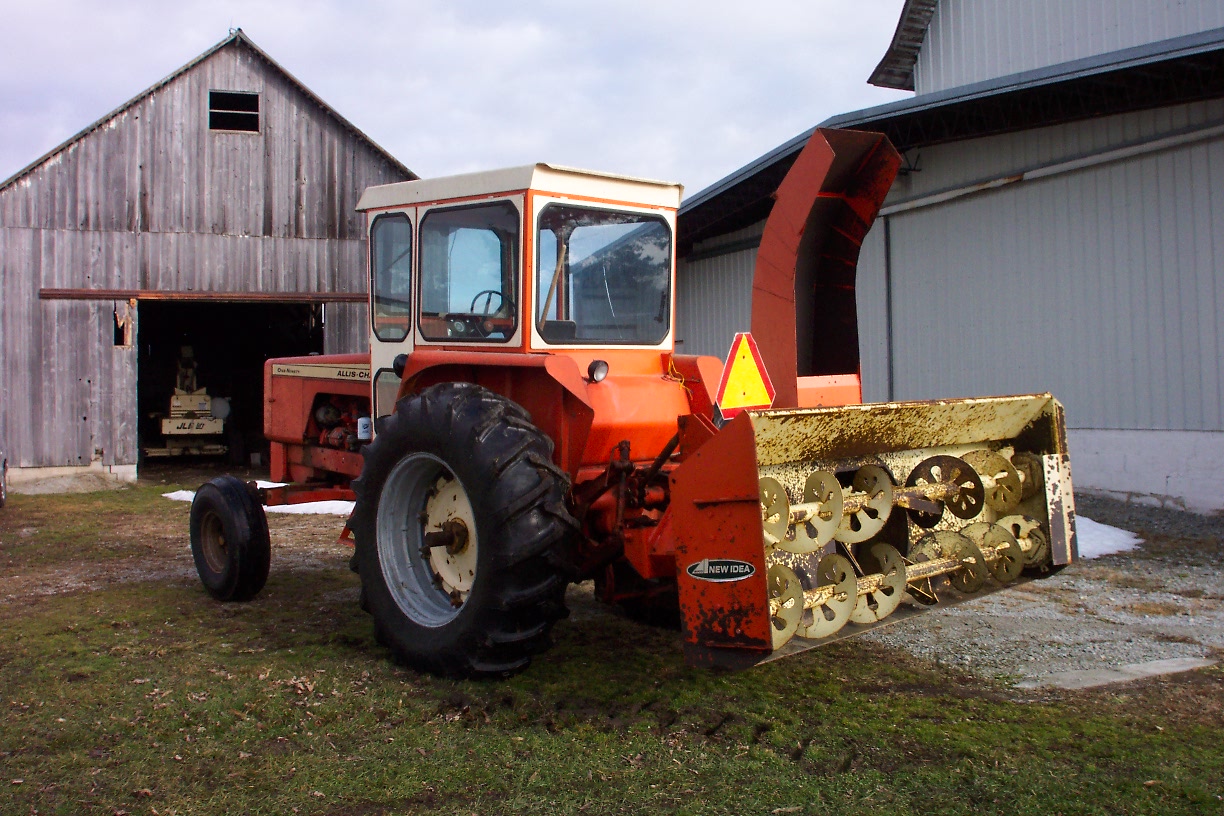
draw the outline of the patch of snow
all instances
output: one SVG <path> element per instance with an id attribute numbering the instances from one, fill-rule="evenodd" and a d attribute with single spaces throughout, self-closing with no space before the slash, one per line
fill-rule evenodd
<path id="1" fill-rule="evenodd" d="M 258 488 L 265 488 L 283 487 L 288 485 L 288 483 L 270 482 L 269 481 L 257 480 L 256 484 Z"/>
<path id="2" fill-rule="evenodd" d="M 266 512 L 271 513 L 298 514 L 322 514 L 344 516 L 350 515 L 354 506 L 354 502 L 333 500 L 265 507 Z M 180 490 L 161 495 L 169 500 L 190 502 L 194 500 L 195 491 Z M 283 484 L 259 482 L 260 487 L 272 487 L 283 486 Z"/>
<path id="3" fill-rule="evenodd" d="M 279 505 L 264 508 L 269 513 L 306 514 L 326 514 L 342 516 L 349 516 L 353 510 L 354 502 L 349 501 L 331 500 L 297 504 Z"/>
<path id="4" fill-rule="evenodd" d="M 1134 550 L 1143 540 L 1133 532 L 1099 523 L 1077 514 L 1076 523 L 1079 555 L 1080 559 L 1090 559 L 1109 554 Z"/>

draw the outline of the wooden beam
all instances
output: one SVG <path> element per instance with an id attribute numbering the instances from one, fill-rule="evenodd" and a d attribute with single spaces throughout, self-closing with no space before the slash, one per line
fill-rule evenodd
<path id="1" fill-rule="evenodd" d="M 147 290 L 90 289 L 42 288 L 38 291 L 41 300 L 131 300 L 197 302 L 265 302 L 288 303 L 364 303 L 368 301 L 368 293 L 318 292 L 188 292 Z"/>

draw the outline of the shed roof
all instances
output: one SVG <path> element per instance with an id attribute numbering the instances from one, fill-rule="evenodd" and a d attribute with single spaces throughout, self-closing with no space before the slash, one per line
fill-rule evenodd
<path id="1" fill-rule="evenodd" d="M 237 44 L 247 48 L 273 69 L 279 73 L 325 113 L 383 157 L 393 166 L 415 180 L 418 176 L 332 108 L 255 44 L 241 29 L 237 27 L 227 37 L 192 60 L 96 121 L 0 183 L 0 190 L 13 184 L 91 133 L 105 125 L 152 94 L 169 84 L 227 46 Z"/>
<path id="2" fill-rule="evenodd" d="M 906 0 L 896 29 L 888 50 L 867 81 L 877 86 L 911 91 L 915 90 L 914 69 L 918 55 L 937 4 L 937 0 Z"/>
<path id="3" fill-rule="evenodd" d="M 1224 96 L 1224 28 L 1220 28 L 1006 76 L 831 117 L 816 127 L 859 129 L 885 133 L 900 152 L 928 145 L 1053 125 L 1078 120 Z M 680 240 L 682 252 L 696 241 L 752 224 L 768 215 L 772 194 L 816 128 L 812 128 L 688 198 L 680 208 Z"/>

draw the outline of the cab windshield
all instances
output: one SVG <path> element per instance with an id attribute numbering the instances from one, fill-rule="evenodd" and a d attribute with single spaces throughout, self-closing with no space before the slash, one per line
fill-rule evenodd
<path id="1" fill-rule="evenodd" d="M 557 344 L 582 343 L 656 345 L 667 336 L 670 324 L 671 232 L 666 220 L 656 215 L 553 204 L 544 208 L 538 219 L 536 271 L 536 329 L 546 342 Z"/>
<path id="2" fill-rule="evenodd" d="M 431 210 L 422 219 L 419 232 L 420 254 L 420 331 L 427 340 L 506 342 L 516 330 L 518 275 L 519 213 L 512 202 L 502 201 L 488 204 Z"/>

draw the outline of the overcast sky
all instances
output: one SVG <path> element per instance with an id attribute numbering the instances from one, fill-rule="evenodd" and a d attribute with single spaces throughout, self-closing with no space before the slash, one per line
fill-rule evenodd
<path id="1" fill-rule="evenodd" d="M 904 0 L 606 0 L 602 3 L 409 0 L 394 2 L 179 0 L 173 2 L 62 0 L 56 4 L 0 0 L 6 36 L 0 55 L 0 180 L 9 176 L 241 27 L 252 40 L 326 102 L 419 175 L 432 176 L 543 161 L 682 182 L 690 195 L 830 116 L 903 98 L 909 94 L 876 88 L 865 81 L 890 42 Z"/>

